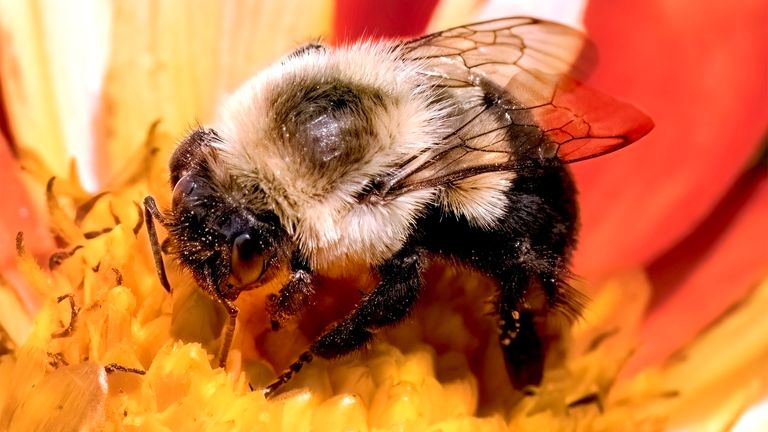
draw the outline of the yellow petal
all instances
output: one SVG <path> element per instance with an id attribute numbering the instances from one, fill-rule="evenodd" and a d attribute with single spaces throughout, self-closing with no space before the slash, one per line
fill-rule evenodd
<path id="1" fill-rule="evenodd" d="M 84 157 L 92 144 L 91 131 L 91 119 L 97 102 L 108 38 L 108 8 L 106 3 L 93 0 L 79 3 L 76 10 L 63 3 L 49 0 L 0 3 L 0 25 L 3 29 L 0 69 L 3 85 L 3 98 L 8 110 L 9 123 L 14 139 L 20 147 L 36 151 L 57 176 L 67 175 L 70 155 Z"/>
<path id="2" fill-rule="evenodd" d="M 86 362 L 75 365 L 65 366 L 47 375 L 36 384 L 45 391 L 30 392 L 13 414 L 8 431 L 80 431 L 99 430 L 104 421 L 104 413 L 107 389 L 106 374 L 102 367 L 92 362 Z M 47 416 L 41 416 L 40 412 L 47 412 Z"/>
<path id="3" fill-rule="evenodd" d="M 698 338 L 688 347 L 679 353 L 669 365 L 661 369 L 661 379 L 680 393 L 680 400 L 671 419 L 671 425 L 698 428 L 706 425 L 713 430 L 731 425 L 751 405 L 768 396 L 768 342 L 765 337 L 768 332 L 768 318 L 765 312 L 768 308 L 768 280 L 761 284 L 751 296 Z"/>
<path id="4" fill-rule="evenodd" d="M 338 395 L 327 400 L 318 406 L 315 414 L 312 419 L 312 427 L 314 430 L 333 431 L 351 431 L 368 432 L 368 410 L 363 401 L 358 397 L 354 395 Z"/>
<path id="5" fill-rule="evenodd" d="M 209 0 L 195 2 L 194 6 L 183 0 L 140 0 L 129 2 L 114 2 L 112 41 L 97 129 L 101 132 L 100 144 L 96 149 L 96 175 L 102 185 L 109 183 L 115 172 L 120 172 L 126 163 L 125 156 L 134 153 L 144 140 L 152 124 L 158 120 L 163 128 L 178 139 L 190 128 L 209 121 L 220 98 L 265 65 L 271 62 L 295 45 L 330 32 L 333 1 L 328 0 L 316 1 L 290 0 L 281 2 L 235 1 L 224 2 Z M 287 15 L 286 9 L 296 12 Z"/>
<path id="6" fill-rule="evenodd" d="M 31 331 L 32 325 L 32 318 L 23 301 L 18 295 L 17 291 L 0 275 L 0 356 L 4 353 L 6 349 L 12 348 L 20 345 L 27 337 Z"/>

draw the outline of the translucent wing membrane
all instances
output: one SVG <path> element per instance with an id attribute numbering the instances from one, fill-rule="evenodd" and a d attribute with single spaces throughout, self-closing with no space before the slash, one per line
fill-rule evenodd
<path id="1" fill-rule="evenodd" d="M 536 118 L 549 140 L 557 144 L 557 155 L 560 160 L 567 163 L 574 162 L 602 155 L 619 149 L 643 137 L 653 128 L 653 122 L 647 115 L 628 104 L 621 102 L 576 81 L 562 77 L 554 88 L 551 102 L 547 105 L 532 110 Z"/>
<path id="2" fill-rule="evenodd" d="M 429 35 L 405 43 L 403 47 L 404 59 L 427 61 L 427 73 L 443 80 L 441 85 L 458 87 L 475 85 L 475 76 L 483 76 L 503 87 L 520 71 L 537 71 L 548 74 L 559 75 L 567 73 L 575 78 L 581 78 L 588 73 L 594 63 L 595 49 L 582 33 L 561 24 L 524 17 L 501 19 L 458 27 Z"/>
<path id="3" fill-rule="evenodd" d="M 506 18 L 447 30 L 404 43 L 402 49 L 404 61 L 421 61 L 427 84 L 440 88 L 461 104 L 461 114 L 455 130 L 444 139 L 443 144 L 415 158 L 384 183 L 383 192 L 396 195 L 409 190 L 445 184 L 487 172 L 516 171 L 543 159 L 557 157 L 561 162 L 569 163 L 601 155 L 619 149 L 640 138 L 651 130 L 653 123 L 646 115 L 631 106 L 589 88 L 574 78 L 586 73 L 595 56 L 583 52 L 594 52 L 582 33 L 559 24 L 528 18 Z"/>

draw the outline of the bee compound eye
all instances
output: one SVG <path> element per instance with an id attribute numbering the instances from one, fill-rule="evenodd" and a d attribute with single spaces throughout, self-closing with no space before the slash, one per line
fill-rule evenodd
<path id="1" fill-rule="evenodd" d="M 256 253 L 256 245 L 254 241 L 248 233 L 238 235 L 233 244 L 233 251 L 241 261 L 247 261 L 251 259 Z"/>
<path id="2" fill-rule="evenodd" d="M 232 258 L 231 262 L 232 270 L 232 281 L 233 285 L 240 286 L 251 284 L 259 280 L 266 270 L 268 261 L 265 256 L 264 252 L 257 241 L 248 234 L 244 233 L 239 235 L 234 241 L 232 247 Z"/>
<path id="3" fill-rule="evenodd" d="M 173 188 L 172 203 L 173 207 L 176 208 L 194 192 L 197 187 L 195 180 L 190 175 L 182 176 Z"/>

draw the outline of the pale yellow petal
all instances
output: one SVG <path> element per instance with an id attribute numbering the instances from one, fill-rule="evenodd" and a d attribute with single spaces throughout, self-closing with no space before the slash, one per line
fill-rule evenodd
<path id="1" fill-rule="evenodd" d="M 733 427 L 732 432 L 742 432 L 763 431 L 768 430 L 768 397 L 759 403 L 752 406 L 740 417 Z"/>
<path id="2" fill-rule="evenodd" d="M 35 385 L 46 390 L 28 392 L 12 413 L 3 413 L 9 415 L 8 432 L 41 431 L 59 432 L 92 431 L 100 430 L 104 420 L 104 413 L 107 394 L 107 384 L 106 373 L 102 367 L 92 362 L 85 362 L 74 365 L 61 367 L 39 380 Z M 18 361 L 27 361 L 22 356 Z M 41 412 L 48 415 L 41 416 Z"/>
<path id="3" fill-rule="evenodd" d="M 662 380 L 680 392 L 680 401 L 671 420 L 671 425 L 697 428 L 707 424 L 713 427 L 731 425 L 751 405 L 768 396 L 768 315 L 768 281 L 764 281 L 751 296 L 698 338 L 687 348 L 680 352 L 670 364 L 661 370 Z"/>
<path id="4" fill-rule="evenodd" d="M 57 176 L 67 175 L 70 157 L 77 155 L 82 158 L 88 154 L 92 144 L 91 121 L 98 98 L 108 38 L 108 4 L 95 0 L 79 2 L 75 8 L 74 4 L 52 0 L 35 0 L 31 1 L 0 1 L 0 25 L 3 29 L 0 53 L 0 73 L 3 83 L 3 100 L 8 109 L 9 123 L 14 140 L 20 147 L 37 152 Z"/>
<path id="5" fill-rule="evenodd" d="M 470 1 L 464 0 L 443 0 L 438 2 L 428 25 L 427 32 L 433 32 L 472 22 L 472 18 L 476 16 L 485 2 L 481 0 L 474 0 Z"/>
<path id="6" fill-rule="evenodd" d="M 4 277 L 0 277 L 0 356 L 4 353 L 5 349 L 15 347 L 20 345 L 24 342 L 31 331 L 33 322 L 31 314 L 22 298 L 20 298 L 17 291 Z"/>
<path id="7" fill-rule="evenodd" d="M 218 65 L 218 72 L 215 91 L 216 98 L 233 90 L 245 80 L 263 68 L 302 44 L 329 37 L 332 31 L 335 2 L 331 0 L 290 0 L 272 1 L 250 0 L 230 0 L 223 2 L 222 31 L 216 54 L 211 60 Z"/>
<path id="8" fill-rule="evenodd" d="M 294 46 L 309 39 L 328 34 L 331 24 L 332 2 L 328 0 L 317 1 L 293 0 L 279 2 L 202 0 L 192 3 L 182 0 L 140 0 L 129 2 L 114 2 L 112 42 L 102 101 L 96 128 L 100 132 L 99 141 L 103 144 L 96 148 L 98 165 L 94 167 L 102 185 L 107 184 L 125 167 L 127 155 L 133 155 L 144 141 L 153 123 L 159 121 L 164 129 L 179 140 L 190 127 L 209 122 L 218 103 L 223 95 Z M 287 15 L 286 10 L 296 11 Z"/>
<path id="9" fill-rule="evenodd" d="M 428 26 L 428 32 L 437 31 L 452 27 L 481 21 L 514 16 L 527 16 L 559 22 L 575 28 L 583 29 L 583 18 L 587 2 L 583 0 L 541 0 L 537 1 L 521 0 L 443 0 L 438 3 Z"/>
<path id="10" fill-rule="evenodd" d="M 315 430 L 321 430 L 330 432 L 339 431 L 351 431 L 368 432 L 368 410 L 364 402 L 357 395 L 338 395 L 327 400 L 318 406 L 316 413 L 312 419 L 312 428 Z"/>
<path id="11" fill-rule="evenodd" d="M 533 2 L 528 0 L 490 0 L 484 4 L 475 19 L 485 20 L 509 16 L 527 16 L 554 21 L 571 26 L 571 27 L 583 29 L 583 16 L 588 2 L 585 0 L 541 0 Z"/>

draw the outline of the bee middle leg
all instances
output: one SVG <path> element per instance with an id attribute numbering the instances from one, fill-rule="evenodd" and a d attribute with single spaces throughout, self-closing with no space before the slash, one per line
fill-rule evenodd
<path id="1" fill-rule="evenodd" d="M 311 362 L 314 356 L 329 359 L 341 357 L 358 349 L 370 342 L 375 331 L 398 322 L 407 316 L 418 298 L 422 284 L 421 275 L 424 268 L 424 255 L 421 251 L 410 249 L 401 251 L 388 261 L 379 266 L 378 271 L 381 280 L 374 289 L 365 296 L 352 312 L 329 328 L 293 363 L 271 384 L 265 390 L 265 396 L 269 397 L 280 387 L 286 383 L 307 363 Z"/>

